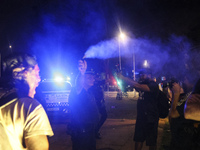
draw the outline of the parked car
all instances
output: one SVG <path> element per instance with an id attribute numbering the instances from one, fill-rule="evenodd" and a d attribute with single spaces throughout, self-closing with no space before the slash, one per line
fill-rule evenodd
<path id="1" fill-rule="evenodd" d="M 36 94 L 35 98 L 41 103 L 47 112 L 53 112 L 68 113 L 69 111 L 68 109 L 69 105 L 68 100 L 69 94 L 71 90 L 71 86 L 70 82 L 66 81 L 47 80 L 46 80 L 43 80 L 40 84 L 36 90 Z"/>

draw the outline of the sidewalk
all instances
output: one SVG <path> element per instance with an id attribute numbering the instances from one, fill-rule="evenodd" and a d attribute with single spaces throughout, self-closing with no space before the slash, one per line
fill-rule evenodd
<path id="1" fill-rule="evenodd" d="M 134 149 L 134 145 L 133 138 L 135 127 L 135 120 L 123 119 L 107 119 L 101 130 L 102 139 L 98 139 L 97 142 L 97 150 L 132 150 Z M 70 136 L 66 134 L 66 124 L 54 124 L 52 125 L 54 132 L 54 136 L 49 138 L 50 146 L 50 150 L 71 150 L 71 141 Z M 162 119 L 159 121 L 158 134 L 158 141 L 157 139 L 158 145 L 158 150 L 160 146 L 162 138 L 163 130 L 165 124 L 167 120 L 168 119 Z M 143 150 L 148 150 L 148 147 L 146 147 L 144 142 Z"/>

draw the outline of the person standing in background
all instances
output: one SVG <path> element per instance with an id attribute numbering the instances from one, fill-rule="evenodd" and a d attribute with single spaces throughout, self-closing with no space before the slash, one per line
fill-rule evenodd
<path id="1" fill-rule="evenodd" d="M 195 121 L 200 121 L 200 78 L 195 85 L 191 95 L 188 98 L 185 105 L 184 111 L 184 115 L 186 119 L 197 120 Z"/>
<path id="2" fill-rule="evenodd" d="M 149 70 L 145 70 L 140 72 L 140 79 L 139 83 L 129 78 L 125 77 L 118 73 L 118 77 L 128 83 L 136 89 L 136 90 L 141 92 L 140 95 L 140 99 L 138 99 L 137 104 L 137 117 L 136 122 L 134 139 L 135 143 L 135 150 L 141 150 L 143 146 L 143 142 L 146 141 L 146 145 L 149 146 L 149 150 L 156 150 L 157 140 L 157 134 L 159 117 L 158 106 L 158 102 L 157 97 L 159 90 L 157 83 L 152 80 L 151 77 L 151 73 Z"/>
<path id="3" fill-rule="evenodd" d="M 184 109 L 186 101 L 190 95 L 192 91 L 192 89 L 196 80 L 196 73 L 194 73 L 188 72 L 184 77 L 182 82 L 175 82 L 173 83 L 171 88 L 172 92 L 172 101 L 171 108 L 169 114 L 169 118 L 171 134 L 171 139 L 170 150 L 175 150 L 179 149 L 184 150 L 198 150 L 200 147 L 199 143 L 200 135 L 200 129 L 197 124 L 197 128 L 196 125 L 197 122 L 184 117 Z"/>
<path id="4" fill-rule="evenodd" d="M 94 84 L 91 88 L 90 90 L 91 90 L 94 95 L 96 102 L 99 112 L 100 116 L 100 119 L 96 127 L 95 131 L 95 135 L 97 139 L 101 139 L 100 129 L 106 120 L 107 118 L 107 112 L 105 104 L 104 93 L 103 88 L 102 88 L 100 83 L 99 78 L 96 77 L 95 79 L 95 83 Z"/>

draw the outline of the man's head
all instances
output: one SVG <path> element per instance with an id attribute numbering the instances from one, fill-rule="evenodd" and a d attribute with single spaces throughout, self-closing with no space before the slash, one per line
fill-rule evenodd
<path id="1" fill-rule="evenodd" d="M 151 79 L 151 76 L 152 74 L 150 70 L 143 70 L 139 72 L 140 77 L 140 81 L 145 81 Z"/>
<path id="2" fill-rule="evenodd" d="M 84 86 L 87 88 L 89 88 L 94 85 L 95 79 L 94 72 L 92 71 L 86 71 L 84 77 Z"/>
<path id="3" fill-rule="evenodd" d="M 7 79 L 8 82 L 9 80 L 10 85 L 18 89 L 23 87 L 22 87 L 19 85 L 23 83 L 28 84 L 29 88 L 29 93 L 28 91 L 30 97 L 34 97 L 36 87 L 37 87 L 41 79 L 40 80 L 39 71 L 40 71 L 37 63 L 35 58 L 33 56 L 26 54 L 12 54 L 4 59 L 3 64 L 3 77 Z M 19 89 L 21 90 L 23 89 Z"/>

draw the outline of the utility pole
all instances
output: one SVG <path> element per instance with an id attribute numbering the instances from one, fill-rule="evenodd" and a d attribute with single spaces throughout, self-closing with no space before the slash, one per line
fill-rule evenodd
<path id="1" fill-rule="evenodd" d="M 133 54 L 133 72 L 132 70 L 133 74 L 133 79 L 135 82 L 135 54 Z"/>

